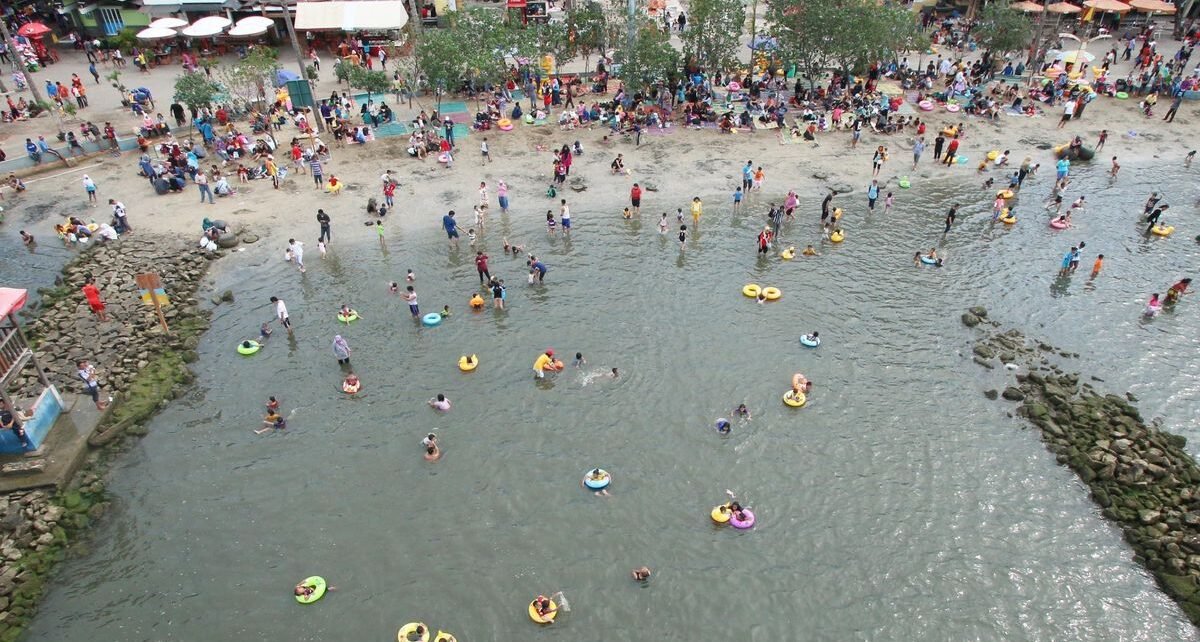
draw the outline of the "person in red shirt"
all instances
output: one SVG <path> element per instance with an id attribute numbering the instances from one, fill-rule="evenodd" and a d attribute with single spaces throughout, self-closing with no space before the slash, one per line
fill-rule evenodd
<path id="1" fill-rule="evenodd" d="M 302 150 L 298 142 L 293 142 L 291 150 L 291 156 L 293 163 L 293 167 L 297 173 L 301 174 L 305 173 L 305 163 Z"/>
<path id="2" fill-rule="evenodd" d="M 109 141 L 110 149 L 119 150 L 115 129 L 110 122 L 106 122 L 103 132 L 104 138 Z"/>
<path id="3" fill-rule="evenodd" d="M 99 290 L 95 284 L 94 280 L 89 279 L 82 289 L 82 291 L 88 303 L 91 310 L 96 316 L 99 321 L 103 322 L 107 321 L 106 311 L 106 305 L 101 299 Z"/>
<path id="4" fill-rule="evenodd" d="M 957 150 L 960 143 L 958 136 L 956 134 L 950 142 L 945 157 L 944 164 L 948 166 L 953 164 L 955 160 Z"/>
<path id="5" fill-rule="evenodd" d="M 481 283 L 485 283 L 491 279 L 490 273 L 488 269 L 488 257 L 489 256 L 480 251 L 476 253 L 475 262 Z"/>
<path id="6" fill-rule="evenodd" d="M 630 194 L 631 203 L 633 214 L 640 215 L 640 202 L 642 194 L 642 191 L 638 183 L 635 183 L 631 189 Z"/>
<path id="7" fill-rule="evenodd" d="M 385 199 L 385 204 L 390 208 L 394 207 L 394 193 L 396 188 L 396 184 L 393 180 L 388 182 L 383 185 L 383 192 Z"/>

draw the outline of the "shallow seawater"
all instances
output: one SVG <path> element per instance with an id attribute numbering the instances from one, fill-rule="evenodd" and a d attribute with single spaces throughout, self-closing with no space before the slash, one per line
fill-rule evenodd
<path id="1" fill-rule="evenodd" d="M 847 196 L 846 244 L 819 243 L 820 259 L 755 258 L 753 238 L 762 214 L 735 215 L 712 205 L 685 253 L 655 229 L 658 207 L 627 224 L 607 207 L 577 205 L 573 240 L 547 240 L 536 195 L 524 211 L 493 220 L 486 240 L 493 270 L 510 285 L 507 314 L 465 309 L 477 277 L 467 244 L 455 253 L 432 231 L 390 237 L 387 253 L 358 225 L 335 226 L 335 253 L 322 262 L 311 246 L 303 279 L 274 252 L 243 255 L 217 286 L 234 288 L 237 302 L 219 307 L 202 344 L 195 391 L 163 412 L 111 477 L 115 508 L 96 531 L 91 555 L 64 564 L 27 639 L 59 642 L 223 639 L 384 640 L 415 619 L 461 639 L 662 640 L 1197 640 L 1200 636 L 1141 568 L 1070 471 L 1055 464 L 1032 431 L 980 393 L 1003 383 L 1003 371 L 983 371 L 968 359 L 973 335 L 958 319 L 964 307 L 986 304 L 993 318 L 1082 356 L 1068 366 L 1105 380 L 1101 389 L 1139 394 L 1142 412 L 1200 444 L 1196 300 L 1148 322 L 1140 317 L 1143 302 L 1197 265 L 1196 230 L 1180 211 L 1173 239 L 1144 238 L 1135 220 L 1149 191 L 1172 185 L 1171 203 L 1188 212 L 1197 195 L 1183 172 L 1124 172 L 1116 190 L 1098 165 L 1078 168 L 1070 199 L 1084 190 L 1094 203 L 1069 232 L 1051 231 L 1040 208 L 1053 175 L 1026 185 L 1014 229 L 988 223 L 990 201 L 973 178 L 922 183 L 897 193 L 897 210 L 867 216 L 861 192 Z M 270 295 L 287 300 L 297 332 L 294 341 L 278 331 L 260 355 L 240 358 L 233 346 L 271 317 Z M 423 313 L 450 304 L 455 314 L 438 328 L 421 328 L 385 284 L 414 268 Z M 748 532 L 713 526 L 707 515 L 728 489 L 756 511 L 759 523 Z M 544 287 L 527 286 L 523 259 L 499 256 L 500 236 L 531 243 L 551 268 Z M 351 399 L 337 392 L 342 374 L 329 349 L 335 332 L 347 337 L 365 392 Z M 572 607 L 553 627 L 539 628 L 524 613 L 532 596 L 562 590 Z M 589 363 L 536 383 L 529 366 L 549 346 L 567 361 L 579 350 Z M 807 198 L 783 239 L 800 247 L 816 239 L 818 198 Z M 339 588 L 315 606 L 299 607 L 289 595 L 295 582 L 316 573 Z M 279 395 L 290 419 L 287 433 L 256 436 L 262 401 Z M 816 381 L 808 406 L 794 411 L 779 400 L 796 370 Z M 596 497 L 580 489 L 581 476 L 596 465 L 615 473 L 611 497 Z M 1088 240 L 1080 273 L 1058 278 L 1057 265 L 1073 241 Z M 744 401 L 754 416 L 721 438 L 712 423 Z M 781 288 L 782 300 L 761 306 L 740 294 L 747 281 Z M 446 453 L 436 465 L 421 461 L 419 439 L 436 430 Z M 936 244 L 948 263 L 943 269 L 913 267 L 912 254 Z M 941 241 L 944 212 L 952 200 L 964 202 L 956 229 Z M 633 585 L 627 573 L 645 563 L 656 571 L 648 587 Z M 347 328 L 333 318 L 344 301 L 365 317 Z M 436 414 L 424 401 L 442 391 L 455 405 L 448 414 Z M 474 353 L 482 360 L 476 373 L 459 373 L 458 356 Z M 821 348 L 805 350 L 796 339 L 812 329 L 821 332 Z M 1097 251 L 1107 255 L 1102 275 L 1090 283 L 1087 273 Z"/>

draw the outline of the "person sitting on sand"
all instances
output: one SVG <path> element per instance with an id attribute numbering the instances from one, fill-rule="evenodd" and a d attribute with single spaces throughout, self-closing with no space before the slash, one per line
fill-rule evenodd
<path id="1" fill-rule="evenodd" d="M 623 159 L 623 154 L 618 154 L 616 158 L 611 162 L 610 167 L 613 174 L 623 174 L 625 171 Z"/>
<path id="2" fill-rule="evenodd" d="M 438 393 L 436 396 L 428 400 L 428 405 L 439 411 L 448 411 L 451 407 L 451 402 L 442 393 Z"/>

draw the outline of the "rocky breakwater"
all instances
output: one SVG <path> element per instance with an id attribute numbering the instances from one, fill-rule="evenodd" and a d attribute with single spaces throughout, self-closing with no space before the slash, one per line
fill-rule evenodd
<path id="1" fill-rule="evenodd" d="M 1103 516 L 1117 524 L 1133 550 L 1133 559 L 1151 572 L 1165 592 L 1175 599 L 1194 624 L 1200 626 L 1200 465 L 1185 451 L 1186 439 L 1144 421 L 1135 405 L 1134 394 L 1106 394 L 1055 363 L 1061 359 L 1078 357 L 1043 342 L 1029 340 L 1016 330 L 999 331 L 982 308 L 973 308 L 963 316 L 963 323 L 984 331 L 973 347 L 973 361 L 991 369 L 1002 364 L 1011 374 L 1010 386 L 984 391 L 989 398 L 1019 403 L 1014 413 L 1038 427 L 1042 441 L 1061 464 L 1069 466 L 1088 487 Z"/>
<path id="2" fill-rule="evenodd" d="M 83 469 L 57 494 L 41 490 L 13 493 L 0 499 L 0 642 L 10 642 L 18 638 L 33 614 L 49 569 L 72 550 L 82 546 L 82 532 L 107 509 L 103 477 L 108 461 L 122 450 L 122 435 L 143 435 L 145 422 L 161 407 L 182 393 L 193 378 L 186 364 L 195 360 L 199 336 L 208 326 L 208 316 L 195 297 L 212 255 L 205 255 L 189 244 L 141 235 L 87 249 L 64 267 L 58 286 L 40 289 L 41 299 L 24 311 L 27 334 L 50 380 L 66 395 L 83 391 L 83 383 L 76 375 L 76 360 L 87 359 L 95 366 L 105 393 L 116 397 L 88 443 L 96 449 L 87 455 Z M 163 310 L 171 331 L 163 332 L 153 308 L 141 301 L 134 276 L 150 272 L 158 273 L 172 304 Z M 91 312 L 79 288 L 90 278 L 94 278 L 107 305 L 108 322 L 99 322 Z M 41 389 L 30 369 L 17 383 L 23 396 L 29 398 Z M 85 396 L 78 403 L 92 403 Z"/>

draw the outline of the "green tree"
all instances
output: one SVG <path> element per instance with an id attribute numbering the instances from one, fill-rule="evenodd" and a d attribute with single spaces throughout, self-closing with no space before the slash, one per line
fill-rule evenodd
<path id="1" fill-rule="evenodd" d="M 842 0 L 830 8 L 825 32 L 830 36 L 825 42 L 830 61 L 846 74 L 863 72 L 874 62 L 893 58 L 919 41 L 914 12 L 891 5 L 879 5 L 873 0 Z"/>
<path id="2" fill-rule="evenodd" d="M 249 49 L 245 57 L 232 65 L 217 67 L 217 76 L 230 99 L 239 99 L 248 104 L 267 100 L 267 88 L 273 86 L 279 67 L 277 52 L 270 48 L 257 46 Z"/>
<path id="3" fill-rule="evenodd" d="M 984 8 L 975 27 L 971 29 L 972 38 L 985 50 L 1001 54 L 1026 48 L 1032 38 L 1032 24 L 1025 14 L 1014 9 L 1005 2 L 992 2 Z"/>
<path id="4" fill-rule="evenodd" d="M 803 3 L 799 0 L 777 0 L 769 5 L 766 18 L 771 27 L 768 33 L 775 39 L 779 53 L 784 61 L 795 64 L 800 75 L 808 79 L 810 88 L 814 88 L 816 83 L 831 65 L 831 48 L 830 37 L 825 30 L 831 15 L 837 11 L 834 5 L 821 2 L 813 3 Z"/>
<path id="5" fill-rule="evenodd" d="M 574 2 L 567 15 L 568 38 L 573 41 L 577 54 L 582 54 L 584 58 L 584 67 L 585 73 L 590 67 L 590 57 L 594 54 L 604 54 L 608 33 L 608 18 L 602 6 L 594 0 Z"/>
<path id="6" fill-rule="evenodd" d="M 618 51 L 621 64 L 620 77 L 630 92 L 644 91 L 660 82 L 669 81 L 679 73 L 681 62 L 679 51 L 672 46 L 669 40 L 669 35 L 661 32 L 654 23 L 648 20 L 643 20 L 636 31 L 632 48 L 626 47 Z"/>
<path id="7" fill-rule="evenodd" d="M 386 94 L 391 88 L 391 80 L 388 74 L 383 71 L 368 70 L 361 66 L 350 66 L 349 85 L 353 88 L 365 91 L 369 101 L 373 94 Z"/>
<path id="8" fill-rule="evenodd" d="M 691 61 L 709 71 L 721 71 L 737 65 L 741 34 L 746 22 L 746 9 L 740 0 L 691 0 L 688 13 L 688 28 L 682 35 L 685 56 Z"/>
<path id="9" fill-rule="evenodd" d="M 193 110 L 198 110 L 203 107 L 211 107 L 215 97 L 221 92 L 221 87 L 210 79 L 202 72 L 197 71 L 183 74 L 176 78 L 174 88 L 174 100 L 179 103 L 185 105 Z"/>
<path id="10" fill-rule="evenodd" d="M 468 52 L 463 49 L 459 38 L 452 29 L 426 29 L 416 49 L 417 65 L 427 80 L 430 89 L 435 95 L 436 107 L 440 112 L 442 97 L 445 93 L 454 89 L 459 85 L 468 65 Z"/>

